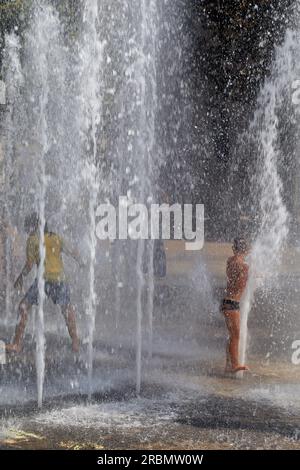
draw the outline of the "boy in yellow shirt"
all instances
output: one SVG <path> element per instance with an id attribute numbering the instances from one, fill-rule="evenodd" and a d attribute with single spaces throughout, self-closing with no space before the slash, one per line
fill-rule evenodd
<path id="1" fill-rule="evenodd" d="M 44 285 L 45 295 L 51 298 L 54 304 L 58 304 L 65 319 L 69 334 L 72 341 L 72 348 L 74 352 L 79 352 L 79 340 L 77 332 L 75 311 L 70 299 L 70 291 L 69 286 L 65 279 L 64 269 L 62 257 L 62 252 L 70 256 L 77 261 L 80 266 L 83 265 L 77 252 L 66 247 L 62 239 L 57 234 L 49 232 L 46 223 L 44 237 L 45 252 L 44 273 Z M 26 248 L 26 263 L 21 273 L 15 283 L 14 287 L 21 291 L 23 286 L 23 278 L 27 276 L 32 269 L 34 265 L 38 266 L 40 262 L 40 250 L 39 231 L 40 221 L 37 213 L 33 213 L 26 217 L 24 226 L 25 230 L 29 235 Z M 33 305 L 37 305 L 39 297 L 38 281 L 37 278 L 29 289 L 20 303 L 19 308 L 19 313 L 20 319 L 16 327 L 13 343 L 6 346 L 6 350 L 10 352 L 20 352 L 22 347 L 22 342 L 30 310 Z"/>

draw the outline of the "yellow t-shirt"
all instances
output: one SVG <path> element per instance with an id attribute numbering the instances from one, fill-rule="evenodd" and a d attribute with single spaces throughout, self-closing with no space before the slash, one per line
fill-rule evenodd
<path id="1" fill-rule="evenodd" d="M 53 233 L 45 233 L 44 238 L 45 250 L 44 277 L 46 281 L 50 281 L 59 282 L 65 279 L 62 257 L 63 246 L 63 242 L 61 238 L 57 235 Z M 38 266 L 40 261 L 39 237 L 37 233 L 33 235 L 30 235 L 27 241 L 26 252 L 27 260 L 34 263 Z"/>

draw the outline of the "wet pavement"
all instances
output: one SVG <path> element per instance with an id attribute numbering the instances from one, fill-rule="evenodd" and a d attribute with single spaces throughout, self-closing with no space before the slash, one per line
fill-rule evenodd
<path id="1" fill-rule="evenodd" d="M 61 317 L 46 313 L 46 371 L 43 409 L 37 409 L 36 398 L 35 348 L 33 332 L 33 325 L 29 325 L 22 355 L 11 355 L 6 365 L 0 369 L 0 448 L 5 449 L 300 449 L 300 366 L 292 363 L 292 342 L 300 337 L 298 310 L 300 303 L 297 275 L 289 276 L 284 274 L 280 282 L 272 283 L 263 292 L 259 292 L 250 316 L 249 331 L 248 363 L 251 369 L 242 380 L 223 376 L 226 331 L 222 317 L 218 312 L 218 300 L 222 294 L 222 282 L 216 280 L 216 276 L 207 284 L 208 274 L 201 271 L 192 273 L 192 279 L 175 276 L 173 270 L 168 279 L 156 282 L 153 323 L 154 331 L 153 356 L 149 357 L 147 318 L 144 319 L 142 385 L 141 396 L 136 398 L 135 387 L 136 372 L 135 355 L 135 315 L 125 297 L 121 314 L 116 323 L 116 317 L 99 310 L 96 327 L 93 388 L 94 392 L 91 402 L 87 401 L 87 350 L 84 319 L 80 321 L 82 344 L 80 356 L 76 357 L 70 352 L 70 344 Z M 8 340 L 13 331 L 13 321 L 8 327 L 0 326 L 0 338 Z M 206 288 L 195 289 L 195 281 Z"/>
<path id="2" fill-rule="evenodd" d="M 64 371 L 49 359 L 43 410 L 37 410 L 34 372 L 24 369 L 19 378 L 11 376 L 14 383 L 8 384 L 8 370 L 5 382 L 1 387 L 0 426 L 0 445 L 2 449 L 155 449 L 300 449 L 300 369 L 285 362 L 270 365 L 259 362 L 253 356 L 251 363 L 253 372 L 248 373 L 243 380 L 224 377 L 222 364 L 218 359 L 212 368 L 210 361 L 188 357 L 177 359 L 155 354 L 152 359 L 144 362 L 144 379 L 140 398 L 136 397 L 134 384 L 135 376 L 130 355 L 127 364 L 123 356 L 122 368 L 114 354 L 98 350 L 98 358 L 95 362 L 94 395 L 89 403 L 84 388 L 86 384 L 86 371 L 83 364 L 74 361 L 71 354 L 66 354 L 64 361 Z M 10 364 L 11 369 L 17 366 Z"/>

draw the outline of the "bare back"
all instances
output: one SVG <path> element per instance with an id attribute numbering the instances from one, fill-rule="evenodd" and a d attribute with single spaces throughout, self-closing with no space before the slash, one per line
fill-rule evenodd
<path id="1" fill-rule="evenodd" d="M 227 274 L 227 281 L 226 298 L 237 301 L 240 301 L 241 298 L 246 286 L 248 278 L 248 274 L 249 268 L 243 256 L 235 255 L 228 259 L 226 272 Z"/>

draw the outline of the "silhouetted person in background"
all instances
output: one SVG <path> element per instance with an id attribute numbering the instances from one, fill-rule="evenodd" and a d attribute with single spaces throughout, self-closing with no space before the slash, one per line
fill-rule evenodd
<path id="1" fill-rule="evenodd" d="M 70 291 L 69 286 L 65 279 L 64 269 L 62 257 L 63 253 L 74 258 L 81 267 L 83 265 L 77 252 L 73 250 L 68 249 L 60 236 L 54 233 L 49 232 L 46 224 L 44 231 L 45 261 L 44 264 L 44 285 L 45 295 L 51 298 L 54 304 L 58 304 L 65 319 L 69 334 L 72 341 L 72 348 L 74 352 L 79 352 L 79 341 L 76 324 L 75 311 L 70 300 Z M 15 282 L 14 287 L 21 291 L 23 287 L 23 280 L 31 271 L 34 265 L 39 266 L 40 260 L 40 220 L 37 213 L 32 213 L 26 217 L 24 227 L 29 236 L 27 240 L 26 251 L 26 263 L 21 273 Z M 32 306 L 38 304 L 39 294 L 38 279 L 36 279 L 25 295 L 19 305 L 19 321 L 16 327 L 15 334 L 12 344 L 8 344 L 6 348 L 8 352 L 21 352 L 23 338 L 29 314 Z"/>
<path id="2" fill-rule="evenodd" d="M 159 240 L 154 240 L 153 261 L 153 268 L 154 276 L 157 278 L 161 278 L 159 279 L 166 277 L 167 271 L 167 262 L 165 249 L 164 240 L 158 239 Z"/>
<path id="3" fill-rule="evenodd" d="M 225 317 L 226 324 L 229 332 L 229 338 L 226 353 L 226 365 L 225 372 L 230 372 L 235 373 L 244 370 L 248 370 L 247 366 L 239 364 L 239 350 L 240 328 L 240 300 L 245 290 L 248 279 L 249 268 L 245 258 L 248 253 L 248 244 L 244 238 L 235 238 L 232 248 L 234 255 L 227 260 L 227 286 L 224 299 L 222 304 L 221 309 Z"/>

